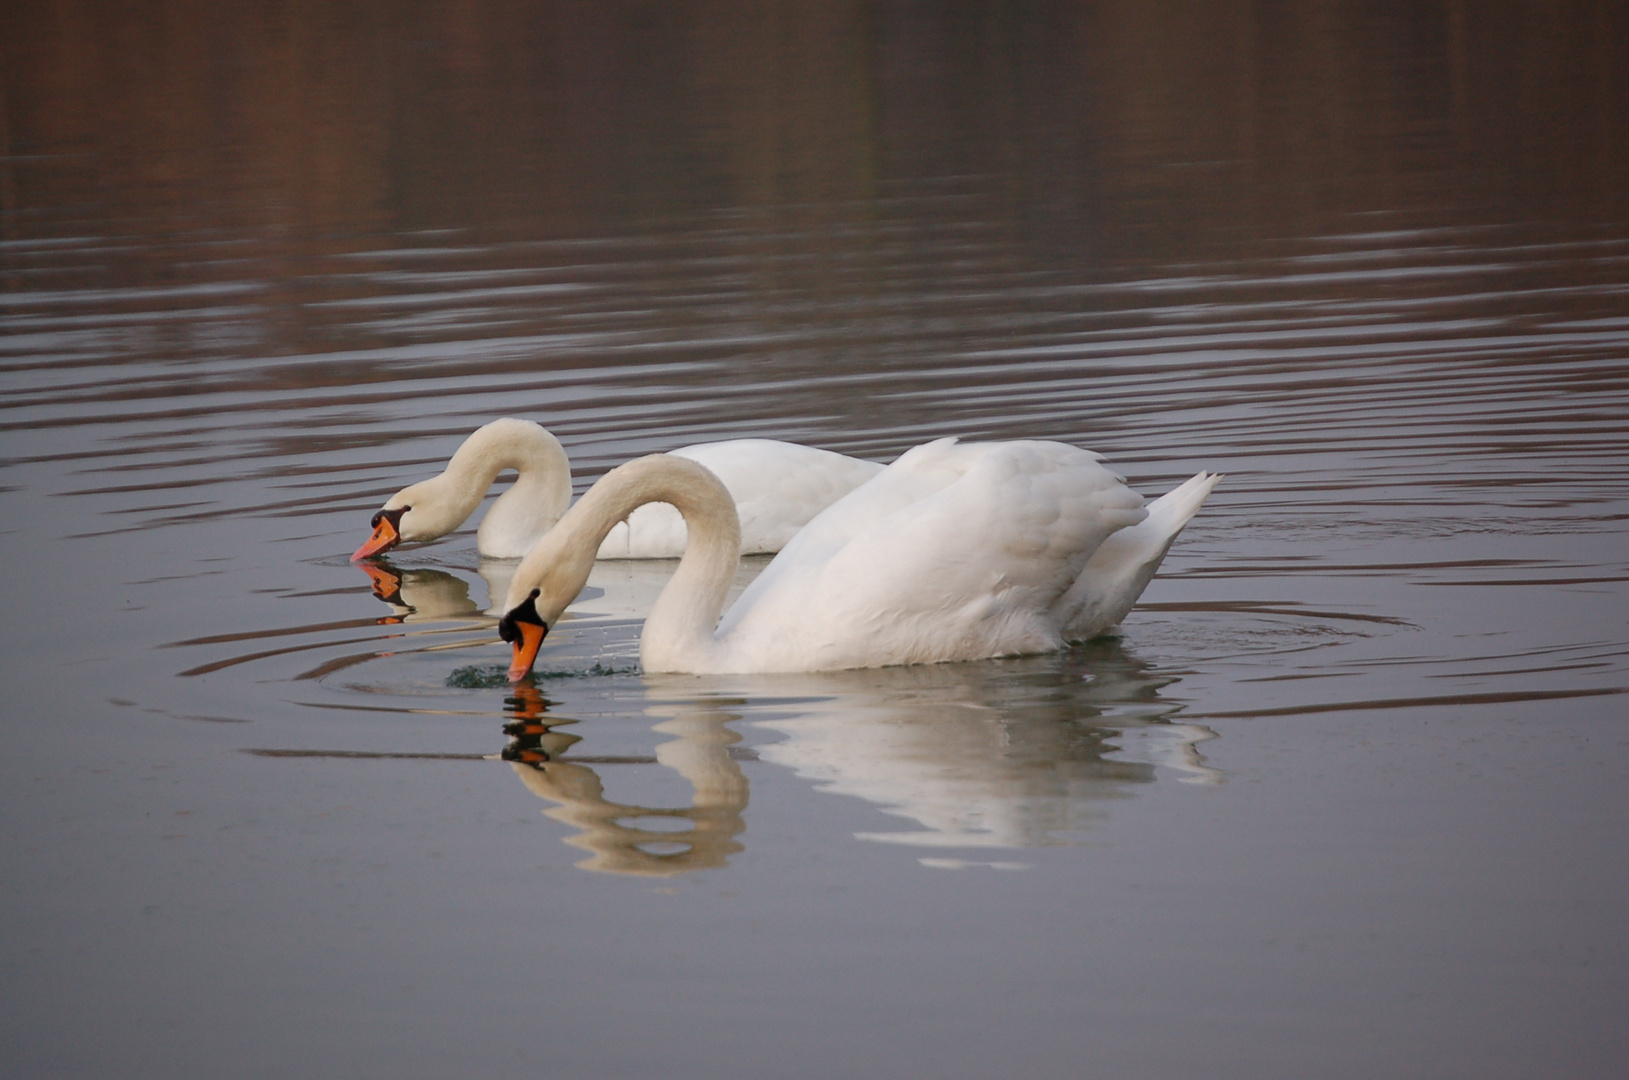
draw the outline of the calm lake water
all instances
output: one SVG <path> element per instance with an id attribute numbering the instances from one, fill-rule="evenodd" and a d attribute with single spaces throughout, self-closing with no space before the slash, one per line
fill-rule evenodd
<path id="1" fill-rule="evenodd" d="M 335 3 L 318 11 L 64 2 L 0 16 L 0 544 L 7 584 L 0 773 L 0 1051 L 17 1077 L 221 1077 L 1620 1077 L 1629 1061 L 1629 542 L 1629 18 L 1610 5 L 1326 4 L 744 5 L 474 3 L 432 8 Z M 1058 655 L 824 675 L 654 678 L 637 670 L 638 625 L 671 563 L 603 564 L 524 687 L 509 688 L 490 608 L 513 566 L 478 559 L 471 527 L 368 571 L 347 561 L 386 495 L 435 471 L 474 426 L 506 414 L 543 422 L 570 450 L 579 489 L 627 457 L 709 439 L 773 436 L 884 461 L 931 437 L 1048 437 L 1095 448 L 1150 497 L 1204 467 L 1228 474 L 1117 635 Z"/>

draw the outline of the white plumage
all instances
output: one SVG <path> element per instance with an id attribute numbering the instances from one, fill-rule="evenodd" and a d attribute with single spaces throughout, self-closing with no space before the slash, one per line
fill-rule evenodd
<path id="1" fill-rule="evenodd" d="M 707 470 L 665 454 L 638 459 L 606 474 L 517 568 L 505 606 L 505 621 L 551 626 L 582 586 L 602 536 L 632 508 L 654 500 L 672 503 L 686 516 L 690 540 L 674 577 L 659 596 L 645 624 L 640 652 L 646 671 L 703 672 L 813 671 L 969 659 L 1047 651 L 1106 630 L 1128 612 L 1172 542 L 1220 477 L 1203 472 L 1150 508 L 1087 450 L 1053 442 L 964 443 L 945 438 L 916 448 L 816 516 L 719 618 L 739 553 L 739 530 L 728 493 Z M 517 648 L 514 679 L 529 671 L 532 659 Z"/>
<path id="2" fill-rule="evenodd" d="M 384 503 L 374 523 L 391 514 L 393 535 L 375 535 L 353 558 L 379 554 L 399 542 L 426 542 L 453 532 L 474 512 L 500 472 L 515 469 L 517 481 L 490 506 L 476 533 L 479 553 L 490 558 L 520 558 L 560 518 L 572 500 L 570 464 L 564 448 L 549 431 L 530 421 L 504 417 L 479 428 L 464 441 L 440 475 L 402 489 Z M 817 512 L 883 469 L 882 465 L 807 446 L 771 440 L 747 439 L 692 445 L 671 453 L 702 463 L 721 480 L 737 501 L 745 554 L 777 552 Z M 599 558 L 676 558 L 684 551 L 686 530 L 681 516 L 669 505 L 647 504 L 610 529 L 599 550 Z"/>

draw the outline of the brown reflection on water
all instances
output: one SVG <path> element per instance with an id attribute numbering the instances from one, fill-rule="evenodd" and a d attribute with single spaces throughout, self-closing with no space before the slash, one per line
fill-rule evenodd
<path id="1" fill-rule="evenodd" d="M 1610 409 L 1622 396 L 1629 207 L 1629 16 L 1611 3 L 1356 3 L 663 5 L 509 3 L 198 7 L 172 1 L 119 9 L 61 0 L 0 13 L 0 188 L 4 193 L 0 433 L 90 428 L 113 444 L 30 452 L 29 463 L 84 461 L 69 492 L 96 500 L 108 517 L 72 536 L 354 510 L 401 485 L 394 471 L 435 462 L 446 440 L 500 414 L 534 415 L 558 430 L 588 478 L 628 455 L 721 435 L 773 435 L 883 459 L 942 434 L 1058 437 L 1112 451 L 1120 462 L 1257 458 L 1284 490 L 1368 492 L 1438 474 L 1303 468 L 1315 454 L 1348 455 L 1390 440 L 1461 470 L 1455 482 L 1507 490 L 1532 480 L 1471 474 L 1482 447 L 1587 460 L 1625 446 Z"/>
<path id="2" fill-rule="evenodd" d="M 7 240 L 59 234 L 67 221 L 111 222 L 152 233 L 220 227 L 256 239 L 279 280 L 297 282 L 327 235 L 489 224 L 536 235 L 606 234 L 633 220 L 733 207 L 828 206 L 887 195 L 892 181 L 976 174 L 1000 177 L 998 203 L 1039 249 L 1173 257 L 1217 235 L 1301 236 L 1331 229 L 1354 212 L 1445 210 L 1486 220 L 1610 220 L 1629 212 L 1628 11 L 1601 0 L 1470 5 L 1466 0 L 1290 3 L 1039 3 L 1019 9 L 998 3 L 654 4 L 534 3 L 203 5 L 175 0 L 113 10 L 90 0 L 8 5 L 0 20 L 0 187 Z M 167 278 L 162 251 L 143 261 L 156 280 Z"/>

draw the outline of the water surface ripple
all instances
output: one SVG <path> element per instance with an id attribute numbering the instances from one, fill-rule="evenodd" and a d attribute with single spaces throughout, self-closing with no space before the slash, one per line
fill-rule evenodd
<path id="1" fill-rule="evenodd" d="M 313 257 L 292 274 L 245 242 L 170 241 L 177 282 L 126 288 L 74 286 L 109 277 L 108 260 L 137 240 L 10 244 L 7 264 L 29 287 L 4 294 L 7 336 L 0 340 L 0 429 L 8 433 L 7 480 L 64 500 L 65 537 L 166 535 L 212 521 L 297 523 L 340 555 L 383 495 L 434 469 L 467 430 L 499 414 L 538 418 L 566 441 L 582 485 L 623 458 L 698 440 L 755 435 L 790 438 L 882 460 L 931 437 L 1053 437 L 1097 448 L 1150 495 L 1199 466 L 1228 472 L 1228 482 L 1166 564 L 1186 600 L 1144 605 L 1149 634 L 1199 628 L 1207 653 L 1278 656 L 1317 668 L 1292 691 L 1306 707 L 1331 707 L 1361 692 L 1353 667 L 1417 686 L 1420 696 L 1379 693 L 1358 702 L 1420 702 L 1467 694 L 1622 690 L 1625 646 L 1616 619 L 1464 626 L 1428 660 L 1413 655 L 1482 596 L 1562 591 L 1582 596 L 1576 616 L 1622 584 L 1623 463 L 1629 456 L 1629 324 L 1620 315 L 1629 285 L 1629 240 L 1480 230 L 1362 233 L 1283 243 L 1249 262 L 1153 267 L 1087 280 L 1024 269 L 998 233 L 969 229 L 924 242 L 918 232 L 857 219 L 840 232 L 847 256 L 818 274 L 804 234 L 707 218 L 669 223 L 665 233 L 601 243 L 483 243 L 458 235 L 418 236 Z M 240 661 L 346 649 L 398 630 L 356 634 L 367 619 L 295 623 L 181 640 L 186 675 Z M 196 650 L 240 638 L 257 652 L 197 663 Z M 259 639 L 292 635 L 303 641 L 265 650 Z"/>
<path id="2" fill-rule="evenodd" d="M 85 784 L 89 759 L 144 770 L 187 764 L 191 779 L 160 802 L 178 825 L 137 843 L 193 843 L 200 865 L 227 866 L 161 904 L 112 891 L 117 927 L 207 895 L 227 914 L 211 917 L 234 936 L 241 906 L 277 924 L 288 904 L 323 907 L 300 882 L 359 892 L 387 912 L 423 888 L 429 907 L 384 919 L 510 938 L 543 893 L 623 964 L 656 965 L 667 923 L 559 875 L 685 885 L 708 899 L 679 919 L 698 942 L 733 939 L 711 902 L 752 925 L 766 890 L 811 921 L 728 963 L 693 956 L 663 979 L 722 962 L 728 985 L 763 985 L 762 962 L 796 941 L 822 955 L 877 917 L 906 946 L 865 933 L 838 950 L 904 948 L 903 982 L 885 988 L 891 1002 L 951 979 L 944 965 L 1005 904 L 1027 905 L 1041 938 L 1005 943 L 999 960 L 1062 985 L 1077 978 L 1032 955 L 1117 950 L 1115 971 L 1139 969 L 1152 956 L 1161 988 L 1205 996 L 1177 969 L 1198 961 L 1212 983 L 1244 964 L 1267 986 L 1353 972 L 1386 1001 L 1395 964 L 1409 978 L 1446 979 L 1432 958 L 1438 933 L 1471 956 L 1490 946 L 1417 911 L 1471 911 L 1473 928 L 1547 911 L 1554 895 L 1488 884 L 1490 836 L 1521 837 L 1527 810 L 1558 797 L 1537 778 L 1572 775 L 1583 743 L 1616 746 L 1628 686 L 1629 237 L 1573 229 L 1389 229 L 1256 244 L 1237 259 L 1046 267 L 1008 232 L 978 225 L 934 231 L 943 196 L 902 200 L 819 228 L 709 213 L 651 223 L 648 233 L 572 242 L 493 238 L 472 230 L 373 236 L 292 256 L 253 237 L 83 235 L 53 242 L 4 241 L 0 497 L 20 608 L 36 614 L 6 628 L 15 671 L 95 670 L 67 707 L 39 686 L 21 710 L 99 724 L 90 744 L 42 741 L 25 756 L 35 777 L 72 776 L 89 817 L 69 815 L 40 881 L 98 879 L 66 855 L 90 821 L 153 822 L 153 804 L 125 789 Z M 637 670 L 639 624 L 670 564 L 604 565 L 550 640 L 535 679 L 510 688 L 492 610 L 514 566 L 479 560 L 471 531 L 359 568 L 347 560 L 383 498 L 435 470 L 474 426 L 504 414 L 540 420 L 563 439 L 579 488 L 634 454 L 741 436 L 793 439 L 883 461 L 940 435 L 1056 438 L 1096 449 L 1149 496 L 1202 468 L 1228 474 L 1117 636 L 1055 656 L 820 676 L 648 679 Z M 628 983 L 543 933 L 532 951 L 547 968 L 588 972 L 585 986 L 543 996 L 578 1020 L 613 1000 L 647 1018 L 666 1013 L 665 983 Z M 1562 980 L 1578 1024 L 1621 986 L 1581 961 L 1522 962 Z M 1577 849 L 1621 879 L 1596 794 L 1611 785 L 1584 768 Z M 845 912 L 829 935 L 821 896 L 893 880 L 903 905 Z M 346 914 L 317 920 L 322 947 L 298 952 L 322 979 L 345 983 L 320 952 L 356 948 L 362 928 Z M 79 888 L 39 885 L 18 903 L 63 941 Z M 912 911 L 968 903 L 931 957 L 911 951 Z M 165 922 L 177 971 L 199 971 L 219 959 L 206 940 Z M 1468 782 L 1541 785 L 1510 805 L 1452 801 Z M 1437 1023 L 1389 1015 L 1423 1044 L 1469 1029 L 1481 1006 Z M 1106 889 L 1084 945 L 1057 897 Z M 1266 822 L 1212 815 L 1203 799 L 1279 799 Z M 1164 933 L 1225 942 L 1209 960 L 1147 944 Z M 425 972 L 363 948 L 369 979 L 410 981 Z M 892 875 L 908 871 L 1034 881 L 948 888 Z M 1347 1045 L 1335 1012 L 1274 1006 Z M 1566 849 L 1529 845 L 1527 859 L 1570 882 Z M 480 1025 L 440 994 L 418 1022 Z M 1482 830 L 1439 835 L 1409 813 L 1449 822 L 1479 813 Z M 1317 955 L 1310 967 L 1281 958 L 1278 925 Z M 489 973 L 508 963 L 467 942 L 453 950 Z M 148 968 L 120 952 L 121 984 L 144 987 Z M 531 999 L 528 977 L 499 975 L 505 1000 Z M 1308 826 L 1353 807 L 1352 834 Z M 1554 886 L 1598 915 L 1593 887 Z M 442 877 L 425 863 L 454 848 L 458 873 Z M 1349 889 L 1347 862 L 1366 866 L 1372 883 Z M 245 970 L 273 972 L 282 960 L 255 952 Z M 835 993 L 849 978 L 834 968 L 815 982 Z M 1536 1008 L 1529 997 L 1495 1010 L 1513 1016 Z M 25 981 L 42 985 L 47 967 L 30 960 Z"/>

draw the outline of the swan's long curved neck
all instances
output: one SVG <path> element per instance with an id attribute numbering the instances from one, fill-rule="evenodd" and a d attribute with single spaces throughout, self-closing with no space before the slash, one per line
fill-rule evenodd
<path id="1" fill-rule="evenodd" d="M 570 464 L 564 448 L 552 434 L 537 425 L 522 421 L 496 421 L 481 428 L 458 449 L 450 460 L 444 474 L 453 483 L 470 492 L 474 500 L 467 512 L 472 512 L 497 476 L 506 469 L 514 469 L 519 474 L 516 482 L 499 501 L 517 500 L 548 503 L 555 518 L 563 514 L 571 499 Z"/>
<path id="2" fill-rule="evenodd" d="M 684 518 L 688 539 L 677 570 L 660 594 L 646 620 L 641 643 L 641 657 L 647 671 L 694 670 L 721 647 L 713 636 L 739 560 L 740 526 L 733 498 L 713 473 L 694 462 L 662 453 L 633 460 L 604 475 L 527 555 L 518 568 L 505 605 L 507 611 L 524 601 L 533 588 L 540 590 L 535 607 L 550 626 L 584 586 L 598 548 L 611 528 L 642 504 L 659 501 L 673 505 Z"/>
<path id="3" fill-rule="evenodd" d="M 521 557 L 535 537 L 548 529 L 566 510 L 571 500 L 570 461 L 556 437 L 534 423 L 506 417 L 483 426 L 462 443 L 440 475 L 403 489 L 388 502 L 386 508 L 414 507 L 413 513 L 404 525 L 404 540 L 434 539 L 457 528 L 476 510 L 494 480 L 507 468 L 519 473 L 514 484 L 498 498 L 483 519 L 478 534 L 480 551 L 500 557 Z"/>

